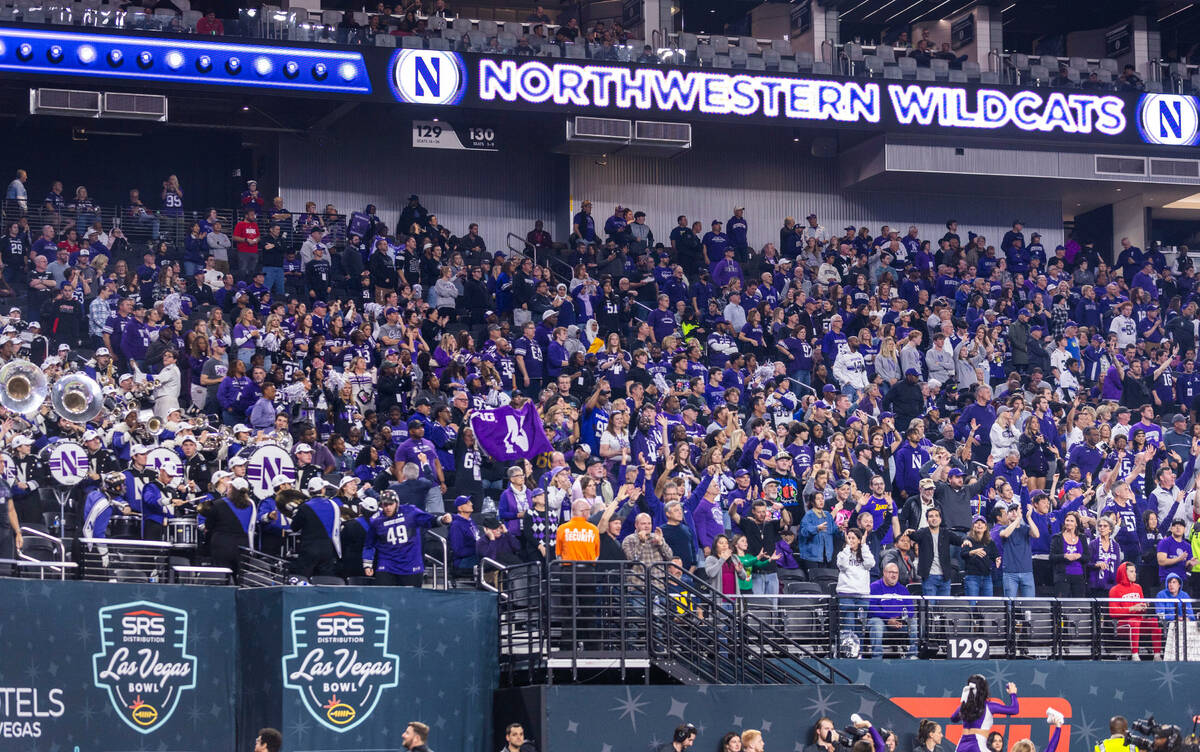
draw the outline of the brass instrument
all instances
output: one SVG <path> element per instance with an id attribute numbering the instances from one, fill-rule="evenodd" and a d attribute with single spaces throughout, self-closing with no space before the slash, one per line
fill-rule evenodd
<path id="1" fill-rule="evenodd" d="M 95 380 L 80 372 L 76 372 L 58 379 L 53 386 L 51 392 L 51 400 L 54 410 L 62 417 L 74 423 L 84 424 L 99 416 L 104 409 L 104 403 L 100 386 Z"/>
<path id="2" fill-rule="evenodd" d="M 0 405 L 13 412 L 29 418 L 37 414 L 48 394 L 49 389 L 45 373 L 29 360 L 14 360 L 0 367 Z"/>

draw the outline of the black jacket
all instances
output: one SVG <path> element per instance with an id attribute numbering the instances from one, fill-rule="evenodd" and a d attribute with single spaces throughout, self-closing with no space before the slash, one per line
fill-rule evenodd
<path id="1" fill-rule="evenodd" d="M 881 403 L 882 410 L 890 410 L 896 414 L 895 424 L 902 432 L 906 430 L 909 420 L 921 416 L 924 412 L 925 401 L 921 385 L 910 383 L 905 377 L 891 387 Z"/>
<path id="2" fill-rule="evenodd" d="M 939 529 L 938 542 L 938 554 L 944 577 L 951 580 L 957 571 L 955 563 L 950 554 L 950 545 L 961 546 L 963 538 L 957 533 L 944 527 Z M 933 557 L 932 550 L 933 544 L 932 535 L 929 528 L 923 528 L 914 532 L 912 536 L 913 541 L 918 545 L 918 574 L 922 580 L 928 579 Z"/>
<path id="3" fill-rule="evenodd" d="M 1057 583 L 1065 580 L 1066 575 L 1065 570 L 1067 563 L 1064 552 L 1065 543 L 1061 533 L 1053 536 L 1050 543 L 1050 560 L 1053 570 L 1053 581 Z M 1087 538 L 1081 534 L 1078 538 L 1081 548 L 1082 557 L 1079 561 L 1083 564 L 1086 576 L 1090 553 L 1090 549 Z"/>

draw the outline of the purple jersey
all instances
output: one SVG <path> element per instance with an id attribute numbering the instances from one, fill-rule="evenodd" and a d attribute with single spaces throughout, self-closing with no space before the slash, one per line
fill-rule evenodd
<path id="1" fill-rule="evenodd" d="M 389 518 L 381 511 L 372 516 L 367 527 L 363 550 L 363 568 L 371 566 L 377 571 L 400 575 L 419 574 L 424 572 L 423 554 L 420 529 L 434 527 L 438 521 L 436 517 L 411 505 L 398 505 L 396 513 Z"/>

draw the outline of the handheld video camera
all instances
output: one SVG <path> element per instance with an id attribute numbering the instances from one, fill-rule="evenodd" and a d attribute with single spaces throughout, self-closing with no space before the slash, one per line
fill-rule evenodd
<path id="1" fill-rule="evenodd" d="M 1148 718 L 1135 720 L 1126 734 L 1126 743 L 1141 750 L 1152 750 L 1156 752 L 1181 752 L 1183 740 L 1179 726 L 1171 724 L 1158 724 L 1152 715 Z"/>

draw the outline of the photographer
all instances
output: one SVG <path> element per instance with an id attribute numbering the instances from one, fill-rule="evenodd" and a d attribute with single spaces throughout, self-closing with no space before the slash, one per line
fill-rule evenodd
<path id="1" fill-rule="evenodd" d="M 676 727 L 673 733 L 671 742 L 664 744 L 657 748 L 657 752 L 684 752 L 693 746 L 697 736 L 697 730 L 695 726 L 689 723 L 685 723 Z"/>

